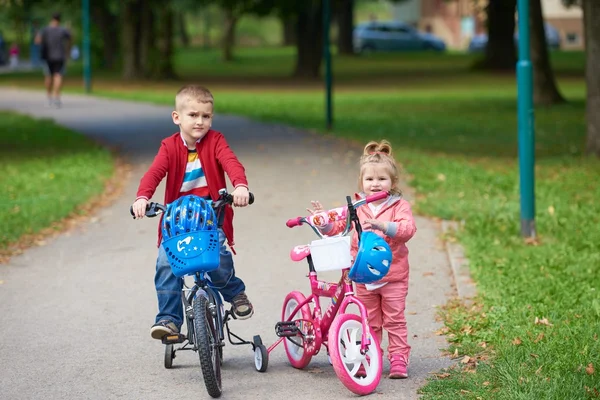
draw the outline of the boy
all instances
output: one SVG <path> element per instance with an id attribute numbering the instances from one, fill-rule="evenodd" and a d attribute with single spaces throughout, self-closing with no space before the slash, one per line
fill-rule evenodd
<path id="1" fill-rule="evenodd" d="M 173 122 L 180 127 L 180 131 L 163 140 L 160 148 L 152 164 L 140 181 L 136 199 L 132 207 L 136 218 L 141 218 L 145 215 L 146 205 L 165 175 L 167 175 L 164 204 L 171 203 L 181 196 L 193 194 L 208 199 L 216 200 L 219 196 L 218 191 L 226 187 L 225 172 L 235 188 L 232 193 L 234 206 L 243 207 L 248 205 L 249 199 L 248 185 L 244 168 L 232 151 L 221 133 L 210 129 L 213 116 L 214 100 L 210 91 L 202 86 L 186 85 L 179 90 L 175 99 L 175 109 L 172 113 Z M 164 336 L 178 334 L 183 322 L 183 309 L 181 299 L 182 279 L 173 275 L 164 250 L 161 245 L 161 231 L 159 225 L 159 253 L 157 261 L 155 279 L 159 310 L 155 323 L 151 329 L 151 337 L 161 340 Z M 245 284 L 235 273 L 232 255 L 226 248 L 224 243 L 226 238 L 230 247 L 234 245 L 233 236 L 233 209 L 227 206 L 223 227 L 219 234 L 221 248 L 220 253 L 220 268 L 209 273 L 212 282 L 226 301 L 232 303 L 234 315 L 239 319 L 249 318 L 253 313 L 253 308 L 245 293 Z"/>

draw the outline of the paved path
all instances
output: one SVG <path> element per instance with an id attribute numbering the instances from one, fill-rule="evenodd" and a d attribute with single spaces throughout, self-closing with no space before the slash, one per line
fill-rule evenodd
<path id="1" fill-rule="evenodd" d="M 0 307 L 2 318 L 0 339 L 0 397 L 19 399 L 138 399 L 209 398 L 204 388 L 196 352 L 178 352 L 172 370 L 163 369 L 163 346 L 148 335 L 156 310 L 153 276 L 155 258 L 156 220 L 133 221 L 127 212 L 140 178 L 152 159 L 162 138 L 176 130 L 170 119 L 171 108 L 81 96 L 64 96 L 64 108 L 57 110 L 45 107 L 44 93 L 0 88 L 0 109 L 14 109 L 39 118 L 49 117 L 61 124 L 118 147 L 134 165 L 122 196 L 87 222 L 49 242 L 46 246 L 33 248 L 0 267 Z M 236 211 L 236 269 L 246 283 L 257 313 L 248 321 L 232 321 L 232 330 L 245 339 L 259 333 L 267 346 L 275 341 L 274 324 L 279 320 L 283 298 L 291 290 L 307 291 L 306 266 L 289 261 L 289 249 L 312 239 L 310 229 L 287 229 L 284 223 L 288 218 L 304 214 L 311 199 L 320 199 L 325 205 L 338 206 L 355 190 L 356 164 L 360 150 L 342 142 L 283 127 L 230 116 L 217 116 L 213 127 L 224 132 L 247 170 L 250 186 L 257 199 L 253 206 Z M 448 259 L 439 240 L 439 224 L 417 216 L 418 233 L 410 242 L 411 277 L 407 308 L 412 354 L 409 380 L 382 379 L 377 391 L 376 399 L 413 399 L 429 374 L 452 363 L 438 351 L 445 346 L 443 338 L 433 333 L 442 325 L 435 321 L 436 308 L 454 294 Z M 311 399 L 319 398 L 344 399 L 356 397 L 339 383 L 323 352 L 316 356 L 305 371 L 294 370 L 288 363 L 282 345 L 271 352 L 268 371 L 262 375 L 254 370 L 251 347 L 226 345 L 223 378 L 224 399 L 278 398 Z M 162 199 L 162 190 L 154 198 Z"/>

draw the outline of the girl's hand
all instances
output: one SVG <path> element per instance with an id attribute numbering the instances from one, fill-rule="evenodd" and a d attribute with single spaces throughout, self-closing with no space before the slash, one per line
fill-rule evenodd
<path id="1" fill-rule="evenodd" d="M 384 232 L 388 231 L 387 230 L 387 222 L 374 219 L 368 219 L 363 222 L 363 228 L 369 230 L 378 230 Z"/>
<path id="2" fill-rule="evenodd" d="M 249 203 L 249 189 L 244 186 L 239 186 L 234 189 L 235 190 L 231 193 L 233 197 L 233 205 L 237 207 L 244 207 L 248 205 Z"/>
<path id="3" fill-rule="evenodd" d="M 133 203 L 132 208 L 134 215 L 136 219 L 140 219 L 144 217 L 145 215 L 146 209 L 148 202 L 148 200 L 144 198 L 139 198 Z"/>
<path id="4" fill-rule="evenodd" d="M 313 208 L 312 210 L 307 208 L 307 212 L 308 211 L 313 215 L 320 212 L 324 211 L 324 209 L 320 202 L 318 201 L 311 201 L 311 204 Z"/>
<path id="5" fill-rule="evenodd" d="M 319 228 L 323 228 L 328 225 L 329 221 L 327 216 L 323 207 L 319 201 L 310 201 L 313 208 L 312 210 L 307 208 L 307 211 L 310 212 L 313 217 L 317 216 L 319 217 L 312 218 L 312 223 Z"/>

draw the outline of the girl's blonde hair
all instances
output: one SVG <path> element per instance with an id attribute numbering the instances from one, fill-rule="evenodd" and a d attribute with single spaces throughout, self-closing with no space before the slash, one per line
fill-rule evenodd
<path id="1" fill-rule="evenodd" d="M 364 146 L 363 154 L 360 160 L 360 171 L 358 183 L 359 190 L 363 191 L 362 182 L 366 165 L 371 164 L 383 164 L 390 176 L 392 184 L 390 191 L 390 194 L 401 195 L 401 191 L 399 188 L 399 170 L 395 159 L 392 154 L 392 145 L 386 140 L 382 140 L 379 142 L 371 141 Z"/>

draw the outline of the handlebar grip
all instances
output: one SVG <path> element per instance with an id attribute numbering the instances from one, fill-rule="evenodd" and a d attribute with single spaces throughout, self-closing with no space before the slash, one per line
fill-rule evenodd
<path id="1" fill-rule="evenodd" d="M 286 222 L 286 226 L 290 228 L 301 225 L 301 221 L 302 217 L 298 217 L 290 219 Z"/>
<path id="2" fill-rule="evenodd" d="M 387 192 L 382 191 L 371 195 L 366 197 L 366 203 L 368 203 L 384 199 L 387 197 L 388 197 L 389 193 Z"/>

